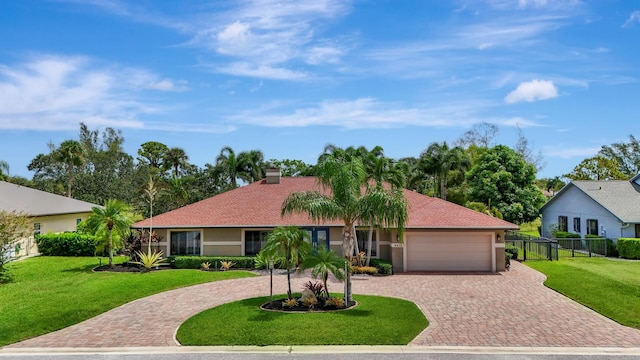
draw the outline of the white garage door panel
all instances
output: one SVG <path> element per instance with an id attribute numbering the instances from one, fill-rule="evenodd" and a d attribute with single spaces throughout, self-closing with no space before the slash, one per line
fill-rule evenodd
<path id="1" fill-rule="evenodd" d="M 491 234 L 457 233 L 426 233 L 424 234 L 407 234 L 407 271 L 491 271 Z"/>

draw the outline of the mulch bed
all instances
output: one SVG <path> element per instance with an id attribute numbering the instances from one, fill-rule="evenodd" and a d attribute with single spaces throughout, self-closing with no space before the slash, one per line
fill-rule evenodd
<path id="1" fill-rule="evenodd" d="M 326 306 L 322 305 L 324 300 L 319 299 L 317 305 L 311 308 L 303 304 L 299 300 L 297 306 L 291 307 L 283 307 L 283 303 L 288 299 L 274 299 L 272 305 L 269 301 L 265 303 L 260 306 L 261 309 L 269 311 L 284 312 L 331 312 L 348 310 L 354 308 L 358 304 L 356 301 L 352 301 L 345 307 Z"/>
<path id="2" fill-rule="evenodd" d="M 114 266 L 105 265 L 99 266 L 94 268 L 93 271 L 98 272 L 137 272 L 148 271 L 144 268 L 136 264 L 122 263 L 124 264 L 114 264 Z M 153 269 L 150 271 L 154 271 L 163 270 L 163 266 L 158 269 Z"/>

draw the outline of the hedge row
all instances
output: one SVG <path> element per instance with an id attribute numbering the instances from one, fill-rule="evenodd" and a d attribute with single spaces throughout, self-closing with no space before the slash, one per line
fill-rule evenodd
<path id="1" fill-rule="evenodd" d="M 234 263 L 232 268 L 239 269 L 251 269 L 255 268 L 255 256 L 177 256 L 173 257 L 170 257 L 170 261 L 176 269 L 199 269 L 203 263 L 209 262 L 211 269 L 220 269 L 220 261 L 230 261 Z"/>
<path id="2" fill-rule="evenodd" d="M 96 246 L 94 236 L 84 234 L 80 234 L 73 232 L 61 233 L 56 234 L 50 233 L 37 235 L 35 238 L 40 254 L 47 256 L 94 256 L 96 252 Z"/>
<path id="3" fill-rule="evenodd" d="M 560 239 L 569 238 L 581 238 L 581 236 L 580 234 L 562 231 L 557 231 L 553 234 L 554 238 Z"/>
<path id="4" fill-rule="evenodd" d="M 617 243 L 617 249 L 619 253 L 620 257 L 628 259 L 640 259 L 640 238 L 618 238 Z"/>
<path id="5" fill-rule="evenodd" d="M 375 267 L 378 269 L 378 273 L 381 274 L 393 275 L 393 270 L 392 263 L 389 262 L 381 259 L 377 259 L 371 258 L 370 261 L 370 265 Z"/>

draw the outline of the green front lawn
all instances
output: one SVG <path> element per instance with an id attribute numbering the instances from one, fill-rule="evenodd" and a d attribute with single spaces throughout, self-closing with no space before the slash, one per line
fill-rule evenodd
<path id="1" fill-rule="evenodd" d="M 268 297 L 253 298 L 221 305 L 198 314 L 183 323 L 177 333 L 178 341 L 183 345 L 372 345 L 406 345 L 413 339 L 429 324 L 420 309 L 413 303 L 402 299 L 358 295 L 353 298 L 360 303 L 357 307 L 349 310 L 333 312 L 283 313 L 260 310 L 258 306 L 268 301 Z"/>
<path id="2" fill-rule="evenodd" d="M 634 262 L 601 258 L 568 258 L 557 261 L 529 261 L 525 264 L 545 274 L 547 278 L 545 285 L 621 324 L 640 329 L 640 262 Z"/>
<path id="3" fill-rule="evenodd" d="M 241 271 L 219 272 L 205 272 L 197 270 L 166 270 L 147 273 L 115 273 L 103 272 L 93 273 L 91 269 L 99 264 L 97 258 L 69 257 L 37 257 L 8 264 L 14 276 L 14 282 L 0 285 L 0 346 L 5 345 L 54 331 L 83 321 L 126 303 L 147 296 L 180 287 L 219 280 L 253 276 L 250 272 Z M 116 258 L 117 262 L 122 262 L 125 258 Z"/>

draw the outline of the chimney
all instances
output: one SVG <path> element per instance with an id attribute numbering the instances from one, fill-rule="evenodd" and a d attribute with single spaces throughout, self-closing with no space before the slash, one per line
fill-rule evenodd
<path id="1" fill-rule="evenodd" d="M 280 182 L 281 176 L 281 172 L 279 168 L 268 168 L 270 169 L 266 169 L 266 184 L 279 184 Z"/>

